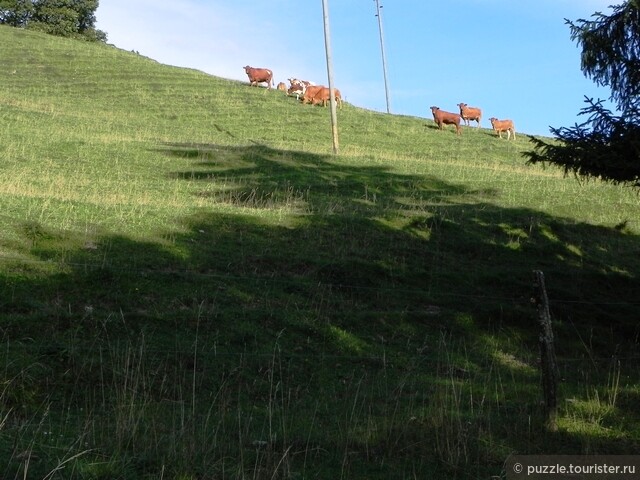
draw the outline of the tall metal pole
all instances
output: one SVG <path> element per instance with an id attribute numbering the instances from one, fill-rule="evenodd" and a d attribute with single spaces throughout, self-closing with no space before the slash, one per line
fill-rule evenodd
<path id="1" fill-rule="evenodd" d="M 333 154 L 337 154 L 339 149 L 338 142 L 337 118 L 335 92 L 333 86 L 333 72 L 331 51 L 330 38 L 328 7 L 328 0 L 322 0 L 323 10 L 324 30 L 325 42 L 326 58 L 328 79 L 330 95 L 330 102 L 331 120 L 333 144 Z"/>
<path id="2" fill-rule="evenodd" d="M 378 19 L 379 32 L 380 42 L 382 61 L 385 90 L 387 113 L 390 113 L 390 105 L 388 85 L 387 78 L 387 73 L 386 60 L 384 46 L 383 33 L 381 15 L 379 0 L 375 0 L 376 6 L 376 15 Z"/>

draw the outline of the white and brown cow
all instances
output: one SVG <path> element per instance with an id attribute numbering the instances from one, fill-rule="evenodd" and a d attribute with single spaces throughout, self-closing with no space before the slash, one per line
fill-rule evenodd
<path id="1" fill-rule="evenodd" d="M 287 91 L 288 95 L 295 95 L 298 100 L 300 97 L 304 96 L 307 87 L 316 85 L 315 83 L 310 81 L 302 80 L 295 78 L 289 78 L 290 87 Z"/>

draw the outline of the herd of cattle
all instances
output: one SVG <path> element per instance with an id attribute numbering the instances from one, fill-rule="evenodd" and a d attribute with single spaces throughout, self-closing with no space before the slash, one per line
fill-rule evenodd
<path id="1" fill-rule="evenodd" d="M 470 121 L 476 121 L 479 129 L 482 116 L 481 108 L 471 107 L 464 103 L 457 104 L 461 113 L 455 113 L 443 111 L 439 107 L 435 106 L 430 107 L 435 121 L 439 128 L 443 130 L 443 125 L 450 124 L 454 126 L 458 135 L 461 133 L 460 126 L 462 120 L 466 125 L 470 125 Z M 494 117 L 489 119 L 493 129 L 501 139 L 501 133 L 506 132 L 508 141 L 513 133 L 514 141 L 516 137 L 514 123 L 511 119 L 501 120 Z"/>
<path id="2" fill-rule="evenodd" d="M 297 99 L 301 99 L 303 104 L 308 103 L 315 105 L 320 104 L 326 106 L 330 100 L 330 90 L 326 87 L 316 85 L 312 82 L 301 80 L 294 78 L 287 79 L 290 83 L 289 89 L 282 81 L 277 85 L 277 89 L 286 92 L 287 95 L 296 96 Z M 248 76 L 251 86 L 258 86 L 259 83 L 267 83 L 267 88 L 273 87 L 273 73 L 270 69 L 260 68 L 255 68 L 248 66 L 244 66 L 245 71 Z M 340 91 L 335 87 L 333 90 L 337 106 L 342 108 L 342 99 Z"/>
<path id="3" fill-rule="evenodd" d="M 303 103 L 320 104 L 326 106 L 330 99 L 330 93 L 329 88 L 316 85 L 312 82 L 289 77 L 290 85 L 287 89 L 286 83 L 281 82 L 277 85 L 277 89 L 286 92 L 287 95 L 294 96 Z M 435 122 L 441 131 L 445 125 L 454 125 L 457 135 L 461 134 L 460 123 L 462 122 L 469 127 L 471 121 L 476 121 L 479 129 L 482 116 L 481 108 L 471 107 L 464 103 L 458 104 L 460 114 L 445 111 L 436 106 L 430 107 Z M 245 66 L 244 68 L 251 85 L 257 87 L 259 83 L 266 83 L 269 90 L 273 85 L 273 73 L 270 69 Z M 490 121 L 493 129 L 501 139 L 502 132 L 507 132 L 507 141 L 511 138 L 512 133 L 515 141 L 515 129 L 513 121 L 508 119 L 502 120 L 492 117 Z M 341 108 L 342 102 L 340 91 L 334 87 L 334 94 L 337 105 Z"/>

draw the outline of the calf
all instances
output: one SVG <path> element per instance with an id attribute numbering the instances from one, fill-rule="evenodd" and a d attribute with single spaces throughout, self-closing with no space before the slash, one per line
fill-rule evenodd
<path id="1" fill-rule="evenodd" d="M 460 128 L 460 124 L 461 116 L 457 114 L 444 111 L 439 109 L 440 108 L 432 105 L 431 109 L 435 122 L 438 126 L 441 131 L 443 128 L 443 124 L 451 124 L 455 126 L 457 135 L 461 135 Z"/>
<path id="2" fill-rule="evenodd" d="M 249 66 L 245 66 L 244 69 L 249 78 L 250 84 L 251 86 L 255 85 L 257 87 L 259 82 L 260 83 L 266 82 L 269 89 L 273 86 L 273 74 L 271 70 L 263 68 L 254 68 Z"/>
<path id="3" fill-rule="evenodd" d="M 513 121 L 508 119 L 506 120 L 499 120 L 493 117 L 489 119 L 493 128 L 493 129 L 499 136 L 501 139 L 501 132 L 506 131 L 508 136 L 506 140 L 509 140 L 512 132 L 514 140 L 516 139 L 515 129 Z"/>
<path id="4" fill-rule="evenodd" d="M 284 82 L 279 82 L 276 88 L 280 91 L 286 92 L 287 90 L 286 86 Z"/>
<path id="5" fill-rule="evenodd" d="M 472 107 L 468 107 L 468 105 L 464 103 L 460 103 L 458 106 L 460 110 L 460 114 L 466 125 L 470 125 L 471 120 L 477 121 L 478 127 L 480 129 L 480 123 L 482 115 L 482 112 L 480 108 Z"/>
<path id="6" fill-rule="evenodd" d="M 323 107 L 327 105 L 330 101 L 330 89 L 325 87 L 321 87 L 317 92 L 312 99 L 312 104 L 316 105 L 321 102 Z M 337 88 L 333 88 L 334 95 L 336 102 L 336 104 L 340 109 L 342 106 L 341 92 Z"/>

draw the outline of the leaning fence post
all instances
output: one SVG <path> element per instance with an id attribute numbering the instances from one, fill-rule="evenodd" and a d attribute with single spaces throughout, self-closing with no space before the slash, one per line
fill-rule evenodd
<path id="1" fill-rule="evenodd" d="M 549 309 L 548 298 L 545 286 L 544 275 L 543 271 L 535 270 L 533 273 L 533 285 L 534 291 L 532 301 L 537 309 L 538 319 L 541 329 L 539 339 L 542 381 L 547 428 L 552 431 L 557 431 L 557 405 L 558 373 L 554 345 L 554 340 Z"/>

